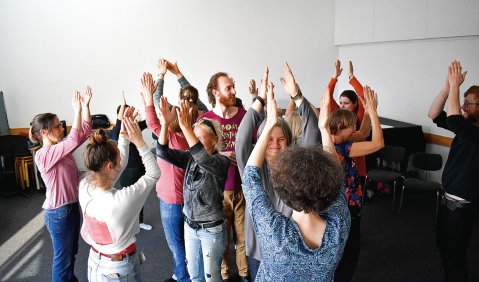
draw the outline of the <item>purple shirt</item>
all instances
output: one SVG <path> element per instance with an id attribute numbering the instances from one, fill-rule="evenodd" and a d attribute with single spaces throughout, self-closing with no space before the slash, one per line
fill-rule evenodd
<path id="1" fill-rule="evenodd" d="M 234 117 L 227 119 L 221 117 L 215 114 L 212 110 L 204 114 L 197 119 L 207 118 L 215 120 L 219 122 L 221 126 L 222 134 L 222 147 L 224 152 L 232 151 L 235 152 L 236 136 L 239 126 L 242 120 L 246 113 L 246 110 L 242 108 L 238 108 L 238 112 Z M 241 177 L 238 168 L 236 164 L 231 163 L 229 167 L 227 180 L 225 186 L 225 190 L 230 190 L 241 189 Z"/>
<path id="2" fill-rule="evenodd" d="M 35 157 L 35 161 L 37 165 L 46 186 L 46 198 L 42 208 L 45 209 L 54 209 L 73 202 L 78 202 L 79 196 L 78 192 L 80 180 L 78 170 L 72 152 L 77 149 L 80 145 L 86 141 L 91 131 L 91 124 L 82 120 L 81 129 L 72 128 L 66 139 L 56 144 L 43 147 L 36 152 Z"/>

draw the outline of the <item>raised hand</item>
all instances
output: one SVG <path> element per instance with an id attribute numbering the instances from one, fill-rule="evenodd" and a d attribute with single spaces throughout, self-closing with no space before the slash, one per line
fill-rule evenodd
<path id="1" fill-rule="evenodd" d="M 364 92 L 365 108 L 369 113 L 376 112 L 378 103 L 378 98 L 376 93 L 368 86 L 364 86 L 363 91 Z"/>
<path id="2" fill-rule="evenodd" d="M 352 61 L 349 61 L 349 79 L 351 79 L 354 75 L 354 71 Z"/>
<path id="3" fill-rule="evenodd" d="M 448 70 L 448 80 L 450 87 L 458 87 L 464 82 L 467 72 L 468 71 L 462 72 L 462 67 L 459 61 L 453 61 L 449 67 Z"/>
<path id="4" fill-rule="evenodd" d="M 90 86 L 87 86 L 85 93 L 82 95 L 80 100 L 82 108 L 83 107 L 89 107 L 89 105 L 92 95 L 92 90 Z"/>
<path id="5" fill-rule="evenodd" d="M 185 100 L 181 100 L 180 103 L 179 108 L 176 108 L 176 110 L 180 127 L 183 131 L 187 128 L 191 128 L 192 112 L 192 108 L 190 107 L 190 103 Z"/>
<path id="6" fill-rule="evenodd" d="M 146 105 L 153 105 L 153 95 L 156 89 L 157 85 L 152 76 L 151 73 L 144 73 L 141 79 L 142 86 L 143 90 L 142 93 L 146 95 L 144 95 Z"/>
<path id="7" fill-rule="evenodd" d="M 322 99 L 321 97 L 320 111 L 318 119 L 318 127 L 323 130 L 328 130 L 329 132 L 329 120 L 331 112 L 330 109 L 330 97 L 329 88 L 326 88 L 325 92 L 323 94 Z"/>
<path id="8" fill-rule="evenodd" d="M 168 101 L 166 97 L 162 96 L 158 105 L 158 107 L 160 115 L 159 119 L 162 126 L 167 126 L 174 120 L 175 116 L 175 109 L 173 106 L 170 110 L 169 106 Z"/>
<path id="9" fill-rule="evenodd" d="M 72 105 L 75 112 L 81 112 L 81 97 L 79 91 L 75 91 L 72 96 Z"/>
<path id="10" fill-rule="evenodd" d="M 341 74 L 343 70 L 341 67 L 341 62 L 338 60 L 336 60 L 335 65 L 335 71 L 333 75 L 333 78 L 337 79 Z"/>
<path id="11" fill-rule="evenodd" d="M 129 117 L 124 117 L 122 121 L 122 126 L 124 130 L 123 133 L 123 137 L 127 139 L 131 142 L 135 144 L 137 148 L 142 148 L 145 144 L 141 130 L 135 118 Z"/>
<path id="12" fill-rule="evenodd" d="M 181 76 L 181 71 L 180 71 L 176 61 L 173 65 L 171 62 L 167 61 L 166 60 L 167 64 L 167 69 L 172 73 L 178 77 L 180 74 Z"/>
<path id="13" fill-rule="evenodd" d="M 158 68 L 159 74 L 161 77 L 159 78 L 164 78 L 162 77 L 166 74 L 167 70 L 167 62 L 168 64 L 167 60 L 166 60 L 162 58 L 161 57 L 158 61 Z"/>
<path id="14" fill-rule="evenodd" d="M 122 95 L 120 103 L 121 106 L 125 106 L 126 104 L 125 94 L 123 90 L 122 92 Z"/>
<path id="15" fill-rule="evenodd" d="M 252 97 L 256 97 L 258 94 L 258 88 L 256 87 L 256 83 L 254 79 L 251 79 L 250 83 L 249 84 L 249 92 L 251 96 L 252 94 Z"/>
<path id="16" fill-rule="evenodd" d="M 269 78 L 269 69 L 267 66 L 264 71 L 263 76 L 261 83 L 261 87 L 259 92 L 258 95 L 265 100 L 267 99 L 268 82 Z"/>
<path id="17" fill-rule="evenodd" d="M 293 74 L 287 62 L 284 64 L 285 78 L 281 77 L 280 80 L 286 92 L 289 96 L 294 97 L 298 94 L 299 90 L 299 87 L 296 82 Z"/>
<path id="18" fill-rule="evenodd" d="M 278 121 L 279 115 L 276 101 L 274 97 L 274 84 L 270 81 L 267 88 L 267 114 L 268 112 L 267 118 L 266 125 L 265 123 L 265 128 L 272 129 Z"/>

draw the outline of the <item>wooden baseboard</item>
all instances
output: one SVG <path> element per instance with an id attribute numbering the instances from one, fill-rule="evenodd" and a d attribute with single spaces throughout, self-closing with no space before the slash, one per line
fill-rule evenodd
<path id="1" fill-rule="evenodd" d="M 434 134 L 430 133 L 424 133 L 424 137 L 425 137 L 427 143 L 434 144 L 446 147 L 450 147 L 452 143 L 453 138 L 439 135 Z"/>

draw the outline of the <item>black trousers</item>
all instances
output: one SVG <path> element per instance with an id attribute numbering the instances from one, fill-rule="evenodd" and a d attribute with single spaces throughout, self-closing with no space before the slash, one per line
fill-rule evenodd
<path id="1" fill-rule="evenodd" d="M 470 241 L 474 225 L 477 219 L 477 210 L 470 208 L 457 208 L 453 211 L 448 208 L 443 204 L 439 204 L 438 216 L 436 230 L 436 240 L 441 256 L 445 273 L 445 281 L 467 281 L 468 276 L 467 251 Z"/>
<path id="2" fill-rule="evenodd" d="M 349 235 L 348 239 L 345 246 L 343 254 L 335 272 L 334 281 L 337 282 L 350 281 L 354 273 L 358 260 L 360 252 L 360 223 L 361 219 L 359 207 L 354 207 L 350 206 L 349 208 L 351 216 L 351 223 Z"/>

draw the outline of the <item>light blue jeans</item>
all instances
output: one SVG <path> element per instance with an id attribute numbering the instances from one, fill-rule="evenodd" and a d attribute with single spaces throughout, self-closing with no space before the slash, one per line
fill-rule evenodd
<path id="1" fill-rule="evenodd" d="M 136 281 L 141 282 L 140 268 L 140 261 L 138 253 L 127 257 L 121 261 L 111 261 L 109 257 L 102 256 L 98 253 L 90 249 L 90 252 L 88 262 L 88 281 L 93 282 L 116 281 L 129 281 Z"/>
<path id="2" fill-rule="evenodd" d="M 159 198 L 159 202 L 162 224 L 168 245 L 173 255 L 174 266 L 173 269 L 173 278 L 179 282 L 188 282 L 190 281 L 186 265 L 185 247 L 184 238 L 184 216 L 182 212 L 183 204 L 172 204 L 165 202 Z"/>
<path id="3" fill-rule="evenodd" d="M 211 228 L 201 228 L 197 230 L 191 228 L 188 224 L 184 223 L 185 241 L 185 247 L 188 271 L 192 282 L 199 281 L 222 281 L 221 272 L 221 265 L 222 259 L 226 246 L 226 228 L 225 223 L 219 225 Z"/>
<path id="4" fill-rule="evenodd" d="M 80 208 L 78 202 L 69 204 L 53 209 L 44 209 L 44 216 L 45 224 L 49 232 L 52 241 L 53 249 L 52 280 L 53 282 L 60 281 L 78 281 L 77 277 L 74 274 L 75 256 L 78 251 L 78 244 L 80 229 Z"/>

